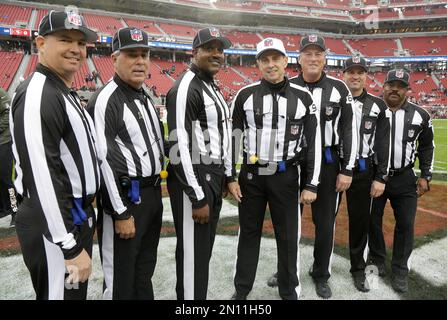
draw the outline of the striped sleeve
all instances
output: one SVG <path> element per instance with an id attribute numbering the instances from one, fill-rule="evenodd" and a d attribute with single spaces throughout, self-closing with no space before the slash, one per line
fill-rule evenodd
<path id="1" fill-rule="evenodd" d="M 322 157 L 321 134 L 319 111 L 313 102 L 311 94 L 307 91 L 308 95 L 308 99 L 305 99 L 306 105 L 306 116 L 304 126 L 304 135 L 308 146 L 306 154 L 307 170 L 307 179 L 305 189 L 313 192 L 317 192 L 317 187 L 319 183 L 321 164 Z"/>
<path id="2" fill-rule="evenodd" d="M 374 144 L 374 151 L 376 155 L 377 159 L 377 167 L 374 179 L 379 182 L 386 183 L 385 179 L 388 175 L 390 164 L 390 123 L 391 113 L 385 104 L 382 100 L 377 99 L 376 102 L 380 108 L 380 112 L 378 116 Z"/>
<path id="3" fill-rule="evenodd" d="M 340 81 L 341 85 L 339 87 L 341 98 L 340 103 L 342 107 L 341 110 L 341 135 L 343 147 L 343 161 L 341 169 L 341 173 L 345 175 L 352 176 L 352 171 L 354 167 L 358 148 L 357 135 L 356 118 L 355 120 L 353 105 L 354 107 L 353 99 L 352 95 L 348 88 L 344 82 Z"/>
<path id="4" fill-rule="evenodd" d="M 12 106 L 12 124 L 14 139 L 14 148 L 17 152 L 18 160 L 24 173 L 23 179 L 27 188 L 27 195 L 32 199 L 37 199 L 41 206 L 48 229 L 45 236 L 54 243 L 60 246 L 64 255 L 65 259 L 71 259 L 78 255 L 82 250 L 79 233 L 73 222 L 70 210 L 72 206 L 72 195 L 71 184 L 62 162 L 60 148 L 65 124 L 69 122 L 64 112 L 65 102 L 61 95 L 48 85 L 46 85 L 46 78 L 43 74 L 35 72 L 26 89 L 15 95 Z"/>
<path id="5" fill-rule="evenodd" d="M 193 80 L 195 76 L 194 72 L 188 71 L 174 87 L 168 92 L 166 100 L 166 105 L 168 112 L 167 120 L 169 129 L 169 133 L 170 151 L 169 156 L 172 167 L 185 192 L 191 201 L 193 208 L 201 208 L 208 202 L 198 177 L 197 164 L 193 164 L 191 151 L 192 149 L 193 127 L 197 121 L 197 115 L 200 109 L 203 108 L 203 99 L 197 89 L 194 89 Z"/>
<path id="6" fill-rule="evenodd" d="M 120 218 L 126 219 L 129 217 L 127 213 L 127 208 L 124 203 L 124 199 L 120 193 L 120 187 L 118 184 L 119 178 L 114 168 L 111 157 L 114 152 L 120 152 L 116 141 L 115 140 L 118 130 L 118 118 L 117 109 L 111 98 L 117 87 L 116 82 L 110 81 L 101 91 L 95 99 L 91 100 L 92 104 L 87 107 L 94 120 L 96 130 L 97 142 L 97 150 L 103 181 L 101 189 L 102 204 L 106 213 L 115 215 Z"/>

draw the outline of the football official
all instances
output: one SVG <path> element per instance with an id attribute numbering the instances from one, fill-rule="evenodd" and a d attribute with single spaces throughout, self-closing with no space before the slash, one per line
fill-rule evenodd
<path id="1" fill-rule="evenodd" d="M 230 110 L 226 103 L 222 94 L 213 80 L 224 63 L 224 49 L 231 47 L 231 42 L 220 34 L 219 30 L 213 27 L 200 29 L 193 40 L 193 54 L 191 67 L 178 79 L 167 94 L 166 103 L 168 113 L 167 117 L 169 130 L 170 158 L 168 185 L 177 238 L 176 255 L 177 281 L 176 290 L 178 300 L 206 300 L 208 286 L 209 266 L 217 225 L 222 204 L 223 187 L 231 176 L 231 133 Z"/>
<path id="2" fill-rule="evenodd" d="M 243 132 L 243 161 L 238 181 L 229 183 L 228 190 L 238 202 L 240 229 L 239 233 L 236 269 L 234 283 L 236 291 L 232 299 L 244 300 L 252 289 L 256 274 L 265 211 L 268 204 L 275 232 L 278 260 L 278 285 L 280 298 L 288 300 L 297 300 L 300 294 L 299 267 L 299 242 L 301 230 L 301 216 L 299 202 L 309 204 L 316 200 L 321 161 L 321 136 L 318 111 L 312 100 L 310 92 L 304 87 L 290 83 L 285 75 L 288 59 L 282 40 L 274 38 L 266 38 L 257 44 L 257 63 L 262 76 L 262 80 L 241 89 L 236 96 L 232 106 L 233 132 Z M 306 163 L 307 177 L 300 197 L 300 175 L 298 163 L 303 136 L 308 143 Z M 236 174 L 235 160 L 233 166 L 233 174 Z M 233 158 L 238 159 L 239 149 Z"/>
<path id="3" fill-rule="evenodd" d="M 369 263 L 376 265 L 380 273 L 384 276 L 386 251 L 382 228 L 383 211 L 388 199 L 390 201 L 396 222 L 394 233 L 393 248 L 391 264 L 392 276 L 392 286 L 395 291 L 403 293 L 408 291 L 408 274 L 410 270 L 410 256 L 413 250 L 414 226 L 418 198 L 428 192 L 432 175 L 434 156 L 434 135 L 432 123 L 429 113 L 421 107 L 407 101 L 410 77 L 409 73 L 401 69 L 396 69 L 388 72 L 383 89 L 384 100 L 392 113 L 391 122 L 390 163 L 389 178 L 383 195 L 373 201 L 369 239 Z M 417 177 L 413 169 L 417 156 L 421 175 Z"/>
<path id="4" fill-rule="evenodd" d="M 312 219 L 315 226 L 314 261 L 310 273 L 314 281 L 317 295 L 326 299 L 331 297 L 332 293 L 328 283 L 331 272 L 331 259 L 333 252 L 335 225 L 335 221 L 338 210 L 342 192 L 348 189 L 352 181 L 352 171 L 354 167 L 357 151 L 357 138 L 355 117 L 353 116 L 352 95 L 344 82 L 328 75 L 323 71 L 326 64 L 326 46 L 323 38 L 316 35 L 311 35 L 301 38 L 299 61 L 302 70 L 300 75 L 290 79 L 291 83 L 307 88 L 311 93 L 315 104 L 320 113 L 320 122 L 322 145 L 322 158 L 320 180 L 318 191 L 317 200 L 312 203 Z M 306 174 L 305 163 L 301 164 L 302 180 L 306 181 Z M 268 280 L 268 285 L 276 285 L 275 277 Z M 301 188 L 305 184 L 301 183 Z"/>
<path id="5" fill-rule="evenodd" d="M 30 273 L 37 299 L 85 299 L 87 292 L 87 281 L 92 269 L 91 261 L 93 234 L 95 229 L 95 214 L 91 205 L 99 188 L 100 176 L 95 146 L 95 129 L 92 119 L 83 109 L 78 95 L 71 89 L 75 74 L 80 69 L 86 58 L 86 43 L 96 41 L 98 35 L 86 27 L 83 17 L 74 12 L 64 12 L 51 10 L 40 22 L 36 39 L 39 62 L 34 73 L 19 85 L 13 98 L 10 116 L 10 127 L 13 140 L 13 150 L 16 163 L 17 178 L 15 182 L 16 190 L 24 198 L 16 216 L 16 228 L 24 260 Z"/>
<path id="6" fill-rule="evenodd" d="M 144 89 L 143 85 L 149 71 L 149 55 L 148 36 L 145 31 L 132 27 L 126 27 L 117 31 L 113 38 L 112 53 L 115 75 L 105 86 L 90 99 L 88 109 L 94 119 L 98 138 L 97 143 L 103 181 L 98 222 L 98 229 L 105 284 L 103 295 L 105 299 L 155 299 L 151 280 L 157 260 L 157 250 L 161 228 L 163 207 L 161 198 L 160 175 L 164 163 L 163 144 L 163 128 L 151 99 Z"/>
<path id="7" fill-rule="evenodd" d="M 350 271 L 352 275 L 355 287 L 362 292 L 370 291 L 365 275 L 366 259 L 364 255 L 368 239 L 368 235 L 372 203 L 372 199 L 381 196 L 384 190 L 387 179 L 389 163 L 390 118 L 391 114 L 383 100 L 367 92 L 365 87 L 368 69 L 365 59 L 357 56 L 345 60 L 344 80 L 353 95 L 354 115 L 357 123 L 358 151 L 355 167 L 353 171 L 353 180 L 351 186 L 346 192 L 349 221 L 349 243 L 351 267 Z"/>

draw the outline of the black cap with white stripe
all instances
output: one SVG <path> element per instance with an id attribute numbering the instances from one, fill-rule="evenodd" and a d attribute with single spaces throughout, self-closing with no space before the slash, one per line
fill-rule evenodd
<path id="1" fill-rule="evenodd" d="M 59 11 L 51 10 L 48 14 L 44 16 L 40 22 L 38 32 L 39 36 L 45 36 L 61 30 L 77 30 L 83 33 L 86 37 L 86 41 L 91 42 L 96 42 L 98 38 L 97 33 L 92 30 L 88 28 L 83 17 L 77 13 L 72 11 L 71 12 Z"/>
<path id="2" fill-rule="evenodd" d="M 406 87 L 407 85 L 408 87 L 409 83 L 410 76 L 408 72 L 402 69 L 396 69 L 389 71 L 385 80 L 384 84 L 394 81 L 398 81 L 402 82 Z"/>
<path id="3" fill-rule="evenodd" d="M 139 29 L 135 27 L 126 27 L 118 30 L 115 34 L 113 39 L 112 48 L 113 52 L 124 49 L 137 48 L 149 48 L 148 41 L 148 34 L 143 30 Z"/>
<path id="4" fill-rule="evenodd" d="M 353 56 L 345 61 L 345 67 L 343 71 L 344 72 L 345 72 L 349 69 L 354 67 L 358 67 L 362 68 L 365 72 L 369 72 L 368 71 L 367 63 L 365 59 L 359 56 Z"/>
<path id="5" fill-rule="evenodd" d="M 309 46 L 311 46 L 311 45 L 319 47 L 322 51 L 326 51 L 326 47 L 324 38 L 320 36 L 316 35 L 309 35 L 304 37 L 303 37 L 300 42 L 300 47 L 299 51 L 301 52 L 302 51 Z"/>
<path id="6" fill-rule="evenodd" d="M 221 34 L 219 30 L 217 28 L 213 27 L 210 27 L 199 30 L 193 40 L 193 47 L 194 49 L 203 45 L 211 41 L 216 40 L 222 43 L 223 48 L 226 49 L 230 48 L 232 44 L 230 40 Z"/>

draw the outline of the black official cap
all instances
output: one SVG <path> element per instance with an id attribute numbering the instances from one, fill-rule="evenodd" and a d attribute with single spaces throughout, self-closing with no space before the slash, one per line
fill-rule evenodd
<path id="1" fill-rule="evenodd" d="M 343 71 L 344 72 L 346 72 L 349 68 L 356 67 L 360 67 L 364 69 L 366 73 L 367 71 L 368 73 L 368 69 L 366 61 L 364 58 L 357 56 L 353 56 L 353 57 L 346 60 L 345 63 L 345 67 Z"/>
<path id="2" fill-rule="evenodd" d="M 307 47 L 311 45 L 315 45 L 319 47 L 324 51 L 326 51 L 325 41 L 324 38 L 321 37 L 317 35 L 309 35 L 304 37 L 303 37 L 300 42 L 300 47 L 299 51 L 301 52 L 303 50 Z"/>
<path id="3" fill-rule="evenodd" d="M 230 48 L 232 44 L 230 40 L 225 37 L 221 35 L 220 31 L 217 28 L 213 27 L 209 27 L 199 30 L 198 32 L 194 38 L 193 43 L 193 47 L 194 49 L 203 45 L 211 41 L 216 40 L 220 41 L 222 44 L 224 49 L 226 49 Z"/>
<path id="4" fill-rule="evenodd" d="M 39 24 L 38 33 L 41 37 L 62 30 L 77 30 L 85 34 L 87 42 L 96 42 L 98 37 L 97 33 L 92 30 L 88 28 L 83 17 L 75 12 L 68 12 L 51 10 L 48 14 L 43 17 Z"/>
<path id="5" fill-rule="evenodd" d="M 385 84 L 394 81 L 400 81 L 406 85 L 407 87 L 409 84 L 409 82 L 410 76 L 408 72 L 402 69 L 395 69 L 388 72 L 385 82 L 384 81 Z"/>
<path id="6" fill-rule="evenodd" d="M 143 30 L 133 27 L 126 27 L 118 30 L 115 34 L 113 38 L 112 49 L 113 52 L 124 49 L 135 48 L 149 48 L 148 41 L 148 34 Z"/>

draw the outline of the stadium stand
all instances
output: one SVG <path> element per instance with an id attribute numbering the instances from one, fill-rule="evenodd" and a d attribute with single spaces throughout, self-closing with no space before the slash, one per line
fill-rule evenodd
<path id="1" fill-rule="evenodd" d="M 155 22 L 154 21 L 146 20 L 138 20 L 125 18 L 124 20 L 127 25 L 131 27 L 136 27 L 146 31 L 147 32 L 152 35 L 162 35 L 163 33 L 155 26 Z"/>
<path id="2" fill-rule="evenodd" d="M 334 39 L 329 37 L 325 37 L 326 46 L 329 50 L 330 48 L 330 53 L 336 54 L 349 55 L 351 54 L 349 50 L 344 44 L 341 39 Z"/>
<path id="3" fill-rule="evenodd" d="M 17 26 L 21 25 L 22 26 L 27 26 L 31 16 L 32 8 L 28 7 L 11 5 L 7 4 L 0 4 L 0 25 Z"/>
<path id="4" fill-rule="evenodd" d="M 234 48 L 235 47 L 256 48 L 256 44 L 262 39 L 255 34 L 256 33 L 246 32 L 233 31 L 227 32 L 229 31 L 224 31 L 225 36 L 232 42 Z"/>
<path id="5" fill-rule="evenodd" d="M 23 76 L 25 80 L 29 75 L 35 71 L 36 66 L 38 62 L 38 55 L 36 54 L 34 54 L 30 56 L 30 60 L 29 61 L 25 72 Z"/>
<path id="6" fill-rule="evenodd" d="M 4 52 L 0 51 L 0 87 L 6 90 L 8 89 L 13 79 L 22 60 L 23 56 L 23 52 Z"/>
<path id="7" fill-rule="evenodd" d="M 116 17 L 107 16 L 91 14 L 89 13 L 85 13 L 84 16 L 87 23 L 90 27 L 98 32 L 110 35 L 112 35 L 118 30 L 123 27 L 124 27 L 120 20 L 120 18 Z"/>
<path id="8" fill-rule="evenodd" d="M 176 37 L 194 37 L 197 31 L 196 29 L 189 26 L 181 25 L 177 24 L 163 23 L 159 23 L 159 26 L 163 29 L 166 34 Z"/>
<path id="9" fill-rule="evenodd" d="M 277 38 L 282 40 L 287 51 L 297 51 L 299 47 L 299 43 L 301 39 L 301 36 L 297 35 L 290 35 L 275 33 L 261 33 L 262 37 L 265 38 L 272 37 Z"/>
<path id="10" fill-rule="evenodd" d="M 410 55 L 443 55 L 447 54 L 447 44 L 446 37 L 427 37 L 407 38 L 405 37 L 400 39 L 401 42 L 404 49 L 407 49 Z"/>
<path id="11" fill-rule="evenodd" d="M 40 22 L 43 17 L 48 13 L 48 10 L 40 9 L 36 9 L 37 12 L 36 19 L 34 26 L 34 30 L 35 28 L 37 31 Z"/>
<path id="12" fill-rule="evenodd" d="M 394 56 L 394 53 L 397 49 L 397 45 L 393 39 L 358 39 L 354 40 L 346 40 L 351 46 L 354 49 L 358 51 L 363 55 L 376 57 L 385 56 Z"/>
<path id="13" fill-rule="evenodd" d="M 215 3 L 215 7 L 222 9 L 233 9 L 238 10 L 253 11 L 257 11 L 261 9 L 262 5 L 263 4 L 259 2 L 255 2 L 245 1 L 240 3 L 236 3 L 228 1 L 222 0 L 220 0 Z"/>

